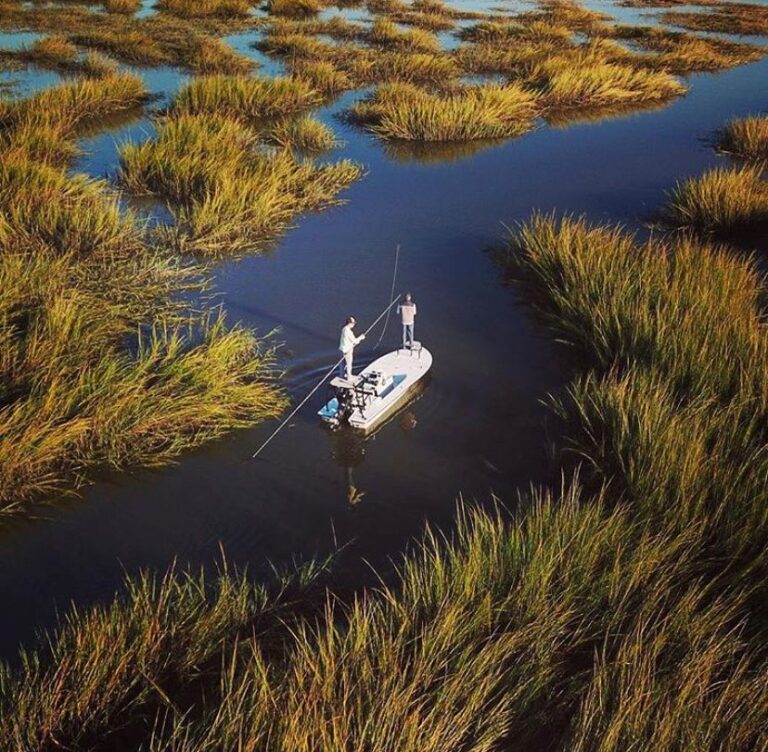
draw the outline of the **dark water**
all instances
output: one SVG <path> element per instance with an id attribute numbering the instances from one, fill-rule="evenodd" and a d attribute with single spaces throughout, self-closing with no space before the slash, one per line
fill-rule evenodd
<path id="1" fill-rule="evenodd" d="M 218 265 L 213 274 L 229 318 L 265 332 L 278 327 L 290 392 L 299 399 L 336 357 L 338 329 L 350 312 L 366 327 L 387 303 L 396 243 L 401 245 L 398 288 L 412 290 L 418 303 L 417 335 L 434 354 L 432 382 L 407 411 L 365 442 L 324 430 L 314 415 L 322 400 L 322 391 L 255 462 L 249 456 L 275 427 L 274 422 L 238 433 L 182 458 L 176 467 L 101 480 L 82 496 L 46 511 L 44 519 L 11 522 L 0 529 L 0 654 L 9 655 L 72 600 L 84 605 L 112 595 L 124 574 L 145 567 L 163 568 L 172 560 L 205 564 L 217 558 L 221 542 L 231 560 L 259 565 L 330 550 L 335 542 L 357 541 L 348 558 L 381 562 L 397 553 L 427 520 L 449 522 L 458 496 L 487 502 L 494 493 L 513 504 L 515 489 L 552 478 L 547 449 L 553 437 L 541 399 L 570 380 L 574 367 L 541 325 L 531 319 L 516 290 L 502 287 L 486 248 L 502 235 L 502 224 L 525 220 L 534 209 L 581 212 L 598 221 L 620 222 L 637 229 L 676 181 L 721 162 L 705 141 L 729 119 L 768 108 L 768 61 L 719 74 L 690 76 L 690 95 L 660 110 L 560 128 L 546 127 L 520 140 L 484 147 L 470 154 L 421 155 L 421 161 L 386 149 L 380 143 L 339 123 L 333 116 L 357 95 L 351 95 L 321 114 L 347 142 L 337 154 L 365 163 L 370 174 L 345 194 L 346 206 L 303 218 L 268 255 Z M 89 140 L 76 168 L 101 176 L 115 170 L 116 142 L 150 136 L 152 128 L 145 118 Z M 170 94 L 186 76 L 167 69 L 143 72 L 155 93 Z M 358 505 L 348 504 L 349 484 L 363 494 Z M 392 323 L 384 343 L 394 345 L 399 334 Z M 362 347 L 359 363 L 376 356 L 370 347 Z M 645 14 L 621 10 L 632 21 Z M 244 51 L 250 38 L 235 40 Z"/>

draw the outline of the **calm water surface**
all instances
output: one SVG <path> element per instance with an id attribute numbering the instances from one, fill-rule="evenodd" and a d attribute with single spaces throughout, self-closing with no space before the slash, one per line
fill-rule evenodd
<path id="1" fill-rule="evenodd" d="M 187 455 L 171 468 L 103 479 L 76 500 L 64 501 L 34 521 L 15 521 L 0 528 L 0 655 L 9 656 L 71 601 L 86 605 L 112 595 L 126 572 L 167 566 L 173 559 L 204 565 L 216 560 L 221 542 L 230 559 L 259 569 L 267 559 L 279 562 L 329 551 L 337 543 L 353 542 L 342 570 L 348 579 L 358 576 L 360 556 L 379 565 L 399 552 L 427 520 L 448 524 L 458 496 L 487 502 L 495 494 L 513 505 L 516 489 L 552 479 L 548 450 L 556 433 L 540 400 L 562 388 L 575 372 L 568 356 L 530 315 L 515 289 L 503 288 L 486 249 L 503 235 L 503 225 L 527 219 L 533 210 L 583 212 L 596 221 L 621 222 L 637 230 L 675 181 L 721 163 L 706 142 L 728 119 L 768 108 L 768 65 L 765 61 L 721 74 L 690 76 L 691 94 L 663 109 L 597 122 L 542 129 L 520 140 L 443 153 L 414 155 L 391 149 L 338 121 L 336 114 L 360 94 L 350 94 L 320 114 L 347 143 L 335 154 L 365 163 L 369 174 L 346 193 L 347 205 L 302 219 L 269 253 L 219 265 L 212 272 L 228 317 L 265 333 L 277 328 L 288 390 L 299 400 L 335 359 L 339 327 L 349 313 L 366 326 L 387 303 L 396 244 L 401 246 L 398 290 L 411 289 L 418 303 L 417 335 L 434 354 L 433 377 L 419 399 L 367 441 L 325 430 L 314 415 L 322 401 L 322 390 L 256 462 L 249 457 L 275 426 L 274 422 L 231 434 L 224 440 Z M 76 168 L 98 176 L 114 174 L 118 144 L 152 136 L 152 123 L 144 116 L 85 141 Z M 142 70 L 153 92 L 166 99 L 188 76 L 173 69 Z M 360 365 L 396 343 L 399 329 L 392 321 L 379 351 L 373 349 L 379 330 L 359 350 Z M 228 38 L 235 47 L 267 63 L 261 71 L 279 74 L 279 66 L 249 49 L 255 33 Z M 648 14 L 591 0 L 588 7 L 616 12 L 624 20 L 648 22 Z M 22 90 L 52 83 L 51 73 L 17 73 Z M 363 496 L 355 506 L 348 503 L 350 484 Z"/>

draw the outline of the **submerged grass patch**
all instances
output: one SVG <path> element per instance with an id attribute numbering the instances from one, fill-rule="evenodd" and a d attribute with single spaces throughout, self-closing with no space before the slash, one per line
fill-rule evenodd
<path id="1" fill-rule="evenodd" d="M 349 112 L 349 117 L 383 138 L 424 141 L 449 141 L 497 138 L 517 136 L 532 129 L 537 109 L 537 96 L 518 85 L 470 87 L 462 91 L 445 95 L 432 94 L 409 84 L 390 84 L 380 87 L 369 100 L 355 104 Z"/>
<path id="2" fill-rule="evenodd" d="M 715 168 L 696 178 L 690 178 L 678 184 L 670 194 L 665 210 L 665 219 L 676 227 L 710 231 L 724 231 L 750 225 L 768 223 L 768 183 L 763 179 L 761 166 L 745 166 L 735 169 Z"/>
<path id="3" fill-rule="evenodd" d="M 718 149 L 742 159 L 754 161 L 768 161 L 768 116 L 763 115 L 732 120 L 721 132 L 718 137 Z"/>

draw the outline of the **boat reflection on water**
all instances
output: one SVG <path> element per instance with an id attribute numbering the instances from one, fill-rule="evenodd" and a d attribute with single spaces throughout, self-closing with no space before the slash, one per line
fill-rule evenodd
<path id="1" fill-rule="evenodd" d="M 355 469 L 363 464 L 368 447 L 382 431 L 396 430 L 404 433 L 415 430 L 418 424 L 418 420 L 414 407 L 429 385 L 432 376 L 428 374 L 411 391 L 407 403 L 386 422 L 373 433 L 368 435 L 347 425 L 328 429 L 331 443 L 331 458 L 342 469 L 347 503 L 353 506 L 359 505 L 367 493 L 356 484 L 354 475 Z"/>

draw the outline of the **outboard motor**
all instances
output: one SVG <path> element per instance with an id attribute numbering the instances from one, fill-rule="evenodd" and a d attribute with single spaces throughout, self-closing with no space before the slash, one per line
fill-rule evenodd
<path id="1" fill-rule="evenodd" d="M 354 399 L 354 395 L 352 389 L 341 388 L 337 388 L 335 396 L 338 402 L 338 408 L 336 414 L 336 418 L 339 424 L 347 424 L 355 408 Z"/>

